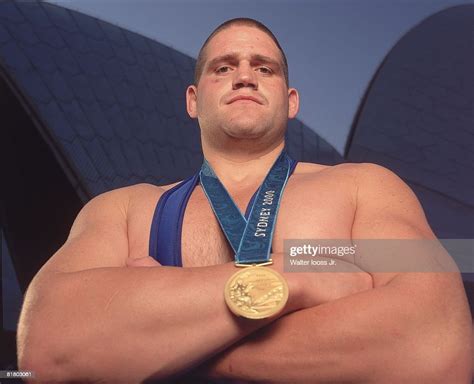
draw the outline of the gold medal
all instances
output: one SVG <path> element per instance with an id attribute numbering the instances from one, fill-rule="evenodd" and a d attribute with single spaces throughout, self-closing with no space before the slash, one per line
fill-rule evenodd
<path id="1" fill-rule="evenodd" d="M 284 278 L 274 270 L 260 266 L 250 266 L 238 271 L 232 275 L 226 284 L 224 293 L 226 302 L 230 310 L 236 315 L 251 319 L 261 319 L 270 317 L 280 312 L 284 307 L 287 301 L 289 292 L 287 284 Z"/>

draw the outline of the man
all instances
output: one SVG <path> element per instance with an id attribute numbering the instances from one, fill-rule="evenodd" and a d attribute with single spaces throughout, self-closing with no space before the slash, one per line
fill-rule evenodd
<path id="1" fill-rule="evenodd" d="M 180 250 L 183 268 L 163 266 L 150 256 L 149 246 L 157 201 L 174 186 L 159 187 L 142 184 L 109 192 L 92 199 L 79 214 L 63 247 L 48 261 L 33 280 L 26 295 L 18 329 L 19 368 L 34 370 L 40 381 L 140 382 L 148 378 L 164 379 L 189 373 L 211 378 L 274 382 L 467 383 L 471 372 L 471 322 L 462 282 L 458 273 L 368 273 L 346 260 L 350 273 L 290 273 L 283 270 L 283 239 L 353 239 L 360 238 L 431 239 L 435 238 L 413 193 L 396 175 L 381 167 L 369 164 L 328 166 L 298 163 L 284 190 L 272 245 L 273 264 L 265 267 L 279 272 L 288 281 L 289 300 L 281 312 L 263 320 L 250 320 L 234 315 L 226 306 L 223 287 L 235 271 L 234 256 L 200 184 L 195 186 L 188 201 L 184 217 Z M 283 149 L 287 119 L 296 117 L 298 109 L 298 92 L 288 87 L 287 62 L 274 36 L 260 23 L 247 19 L 235 19 L 218 28 L 204 44 L 197 63 L 195 84 L 187 88 L 187 110 L 191 117 L 199 120 L 204 156 L 242 213 Z M 158 238 L 164 244 L 173 240 Z"/>

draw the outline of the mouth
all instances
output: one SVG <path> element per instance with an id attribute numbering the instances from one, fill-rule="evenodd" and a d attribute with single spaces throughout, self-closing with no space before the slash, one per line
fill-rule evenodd
<path id="1" fill-rule="evenodd" d="M 260 100 L 258 98 L 251 96 L 249 96 L 240 95 L 232 98 L 228 103 L 229 104 L 231 104 L 235 102 L 243 102 L 245 103 L 254 102 L 258 104 L 262 104 Z"/>

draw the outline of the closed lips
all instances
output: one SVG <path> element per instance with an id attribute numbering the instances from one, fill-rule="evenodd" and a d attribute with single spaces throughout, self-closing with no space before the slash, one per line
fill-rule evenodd
<path id="1" fill-rule="evenodd" d="M 227 103 L 230 104 L 236 101 L 242 100 L 246 100 L 253 101 L 259 104 L 262 104 L 259 99 L 256 98 L 252 96 L 245 96 L 239 95 L 241 96 L 236 96 L 230 99 L 231 100 Z"/>

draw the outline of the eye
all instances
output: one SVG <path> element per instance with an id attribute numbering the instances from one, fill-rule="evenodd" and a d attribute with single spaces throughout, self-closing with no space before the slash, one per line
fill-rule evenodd
<path id="1" fill-rule="evenodd" d="M 228 66 L 221 66 L 216 69 L 216 73 L 221 74 L 223 74 L 229 72 L 231 68 Z"/>
<path id="2" fill-rule="evenodd" d="M 270 68 L 266 67 L 258 67 L 257 70 L 264 74 L 271 74 L 272 72 L 272 70 Z"/>

